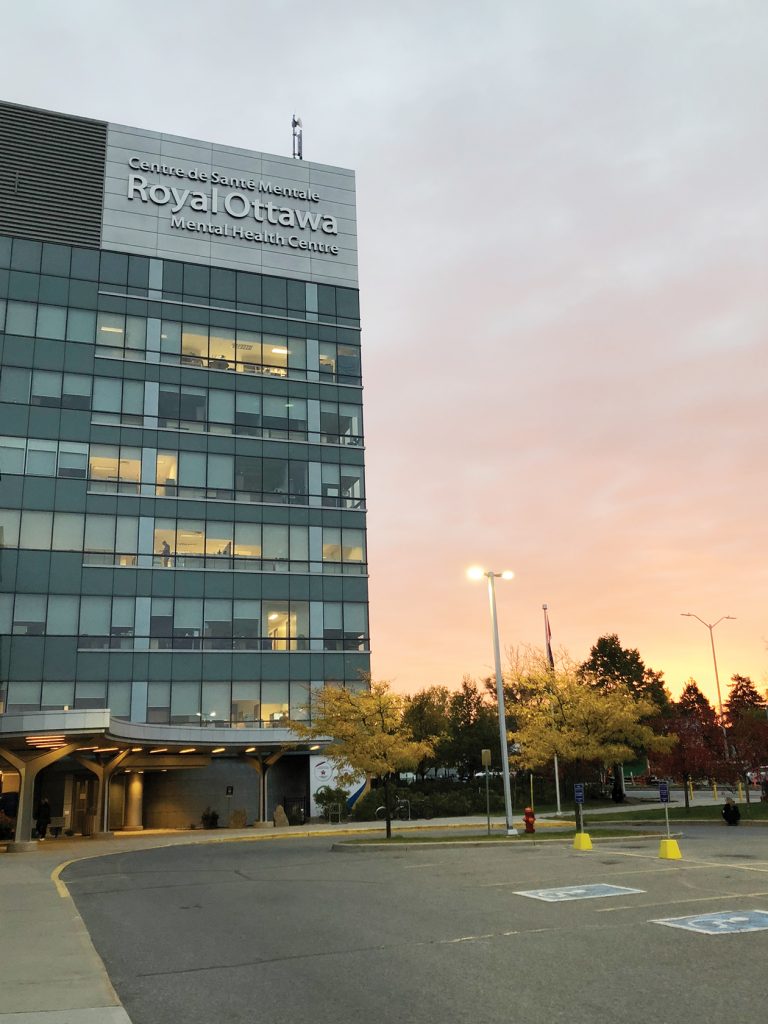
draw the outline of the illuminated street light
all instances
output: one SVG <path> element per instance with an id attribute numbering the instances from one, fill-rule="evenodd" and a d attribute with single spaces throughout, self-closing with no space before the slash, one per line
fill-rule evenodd
<path id="1" fill-rule="evenodd" d="M 720 725 L 723 732 L 723 736 L 726 760 L 729 756 L 729 752 L 726 729 L 725 728 L 718 669 L 716 657 L 713 633 L 714 628 L 723 620 L 735 620 L 735 617 L 727 615 L 722 617 L 713 623 L 707 623 L 697 615 L 693 613 L 679 613 L 685 617 L 694 617 L 700 622 L 709 630 L 717 691 Z"/>
<path id="2" fill-rule="evenodd" d="M 515 575 L 509 570 L 499 573 L 472 566 L 466 573 L 471 580 L 478 581 L 484 577 L 488 578 L 488 587 L 494 654 L 502 766 L 502 775 L 504 787 L 506 826 L 507 836 L 518 835 L 513 825 L 513 821 L 507 738 L 505 705 L 501 667 L 500 651 L 494 580 L 498 578 L 510 581 Z"/>

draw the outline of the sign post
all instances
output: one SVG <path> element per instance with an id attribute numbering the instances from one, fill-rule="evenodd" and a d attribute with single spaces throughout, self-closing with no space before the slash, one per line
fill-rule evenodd
<path id="1" fill-rule="evenodd" d="M 576 807 L 577 829 L 573 844 L 573 849 L 585 852 L 592 850 L 591 840 L 589 836 L 584 830 L 583 806 L 585 799 L 585 788 L 583 783 L 576 783 L 574 786 L 574 800 Z"/>
<path id="2" fill-rule="evenodd" d="M 490 837 L 491 833 L 490 814 L 489 783 L 489 770 L 491 763 L 491 750 L 484 747 L 481 751 L 481 762 L 485 769 L 486 802 L 487 820 L 487 832 Z"/>
<path id="3" fill-rule="evenodd" d="M 662 780 L 659 784 L 659 798 L 664 806 L 665 813 L 666 833 L 666 838 L 662 838 L 660 842 L 659 858 L 664 859 L 681 859 L 681 853 L 677 841 L 671 837 L 670 833 L 668 812 L 669 794 L 669 784 Z"/>

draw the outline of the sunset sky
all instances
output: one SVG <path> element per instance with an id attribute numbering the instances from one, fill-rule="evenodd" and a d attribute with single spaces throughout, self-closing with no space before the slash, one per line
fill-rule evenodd
<path id="1" fill-rule="evenodd" d="M 768 5 L 762 0 L 497 0 L 370 3 L 238 0 L 222 5 L 175 1 L 32 2 L 4 7 L 0 98 L 288 156 L 291 113 L 303 116 L 306 158 L 357 170 L 374 675 L 405 691 L 489 674 L 492 656 L 486 589 L 465 579 L 468 564 L 515 570 L 515 580 L 497 585 L 502 646 L 543 642 L 542 603 L 549 603 L 554 642 L 582 661 L 599 635 L 614 632 L 666 678 L 675 695 L 690 675 L 714 698 L 714 679 L 708 631 L 683 611 L 710 621 L 732 614 L 715 632 L 723 695 L 735 671 L 768 686 L 766 438 L 768 434 L 768 187 L 767 183 Z"/>

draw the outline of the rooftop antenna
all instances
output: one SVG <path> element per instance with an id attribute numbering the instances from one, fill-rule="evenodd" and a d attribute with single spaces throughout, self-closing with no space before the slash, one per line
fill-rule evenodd
<path id="1" fill-rule="evenodd" d="M 301 118 L 293 114 L 292 119 L 293 150 L 292 155 L 294 159 L 303 160 L 303 127 Z"/>

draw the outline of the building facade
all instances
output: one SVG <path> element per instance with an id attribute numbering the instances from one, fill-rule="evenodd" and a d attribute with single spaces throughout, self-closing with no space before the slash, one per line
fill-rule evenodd
<path id="1" fill-rule="evenodd" d="M 251 821 L 268 819 L 277 803 L 294 801 L 297 814 L 310 814 L 312 792 L 328 778 L 322 755 L 296 745 L 285 723 L 311 717 L 313 691 L 328 684 L 365 686 L 369 655 L 361 373 L 354 174 L 347 170 L 0 103 L 0 569 L 0 757 L 4 757 L 4 788 L 20 788 L 26 814 L 44 789 L 57 818 L 74 830 L 195 824 L 206 805 Z"/>

